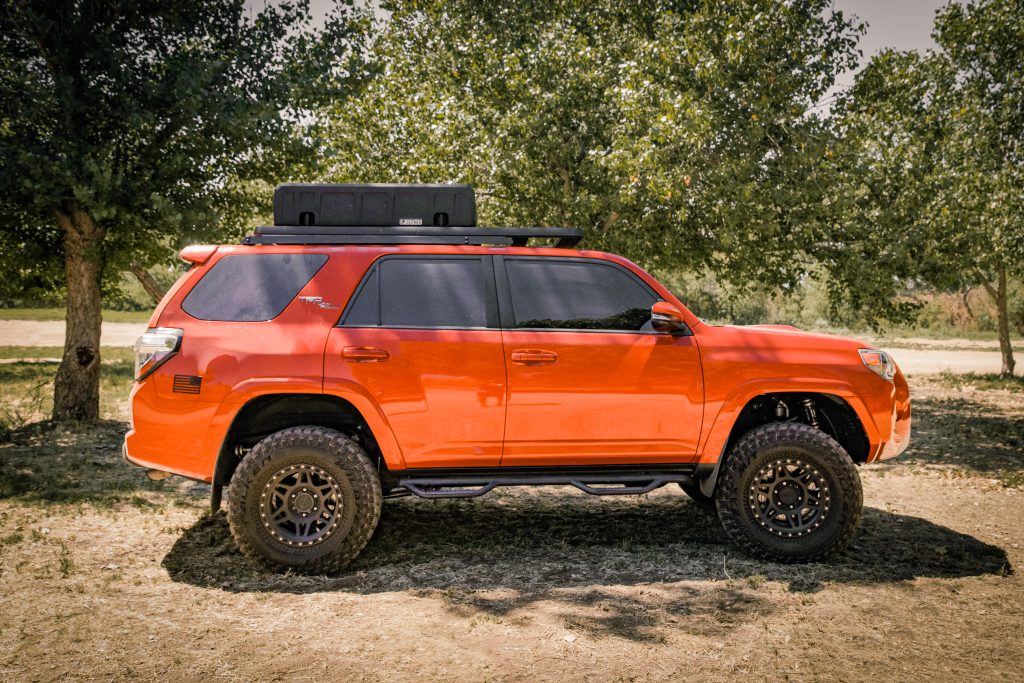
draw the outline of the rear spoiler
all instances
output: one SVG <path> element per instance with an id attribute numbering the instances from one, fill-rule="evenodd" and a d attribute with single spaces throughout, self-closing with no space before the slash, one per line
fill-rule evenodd
<path id="1" fill-rule="evenodd" d="M 200 265 L 208 261 L 218 248 L 218 245 L 191 245 L 182 249 L 179 253 L 179 258 L 188 263 L 196 265 Z"/>

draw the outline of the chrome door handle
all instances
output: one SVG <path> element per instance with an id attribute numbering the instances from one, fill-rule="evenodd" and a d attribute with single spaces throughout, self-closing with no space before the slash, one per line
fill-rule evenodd
<path id="1" fill-rule="evenodd" d="M 531 366 L 544 365 L 548 365 L 556 363 L 558 358 L 557 354 L 551 351 L 532 349 L 520 349 L 512 352 L 511 357 L 511 362 L 515 364 Z"/>

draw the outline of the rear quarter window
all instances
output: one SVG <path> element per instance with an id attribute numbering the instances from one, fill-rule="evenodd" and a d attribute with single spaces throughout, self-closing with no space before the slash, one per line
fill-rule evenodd
<path id="1" fill-rule="evenodd" d="M 200 320 L 245 322 L 268 321 L 278 316 L 327 261 L 327 254 L 241 254 L 226 256 L 216 263 L 186 297 L 181 308 L 191 316 Z"/>

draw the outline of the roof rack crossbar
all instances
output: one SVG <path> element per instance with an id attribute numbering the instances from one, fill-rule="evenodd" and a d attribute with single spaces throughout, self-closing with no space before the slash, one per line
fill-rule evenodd
<path id="1" fill-rule="evenodd" d="M 242 239 L 243 245 L 363 245 L 408 244 L 469 245 L 490 245 L 513 246 L 513 239 L 506 237 L 441 236 L 431 235 L 412 236 L 390 235 L 250 235 Z"/>
<path id="2" fill-rule="evenodd" d="M 262 226 L 256 229 L 255 234 L 243 238 L 242 245 L 299 244 L 440 244 L 526 246 L 530 239 L 555 239 L 555 248 L 572 248 L 582 240 L 583 232 L 576 228 L 553 228 L 527 227 L 507 228 L 404 226 L 382 227 L 378 226 Z"/>

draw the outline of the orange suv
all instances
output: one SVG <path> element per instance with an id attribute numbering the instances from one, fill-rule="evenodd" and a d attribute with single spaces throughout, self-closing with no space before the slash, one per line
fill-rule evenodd
<path id="1" fill-rule="evenodd" d="M 896 456 L 907 447 L 911 422 L 908 385 L 891 357 L 856 340 L 803 332 L 789 326 L 713 326 L 701 321 L 651 275 L 619 255 L 575 249 L 583 234 L 572 228 L 477 228 L 472 188 L 453 185 L 290 185 L 274 192 L 275 226 L 259 228 L 239 246 L 187 246 L 180 257 L 192 265 L 161 302 L 136 346 L 137 363 L 124 456 L 157 478 L 172 474 L 212 483 L 212 509 L 220 508 L 222 487 L 229 485 L 228 520 L 242 552 L 260 563 L 319 573 L 337 570 L 355 558 L 373 535 L 384 499 L 408 494 L 429 498 L 480 496 L 501 485 L 571 485 L 589 494 L 640 494 L 675 483 L 702 507 L 716 511 L 732 541 L 753 556 L 784 562 L 821 560 L 846 546 L 862 513 L 862 491 L 856 465 Z"/>

